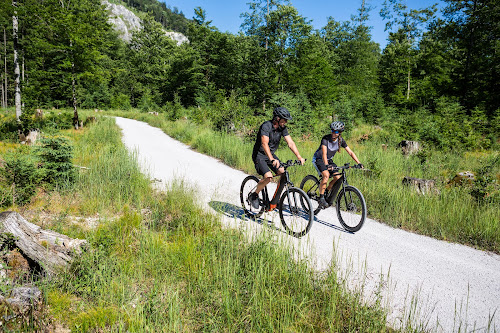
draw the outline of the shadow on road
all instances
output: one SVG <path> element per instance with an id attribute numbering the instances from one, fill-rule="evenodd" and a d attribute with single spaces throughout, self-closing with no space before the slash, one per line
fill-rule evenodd
<path id="1" fill-rule="evenodd" d="M 260 217 L 253 219 L 248 218 L 245 214 L 244 210 L 240 207 L 226 202 L 214 201 L 210 201 L 209 206 L 217 212 L 225 215 L 230 218 L 235 218 L 243 220 L 241 221 L 246 221 L 255 222 L 262 225 L 266 225 L 273 228 L 278 231 L 283 232 L 285 231 L 280 228 L 274 226 L 274 220 L 264 219 Z"/>
<path id="2" fill-rule="evenodd" d="M 260 218 L 251 219 L 246 216 L 244 210 L 240 207 L 226 202 L 214 201 L 210 201 L 209 206 L 217 212 L 225 215 L 230 218 L 235 218 L 240 219 L 244 221 L 249 221 L 259 223 L 257 224 L 272 226 L 274 225 L 274 221 L 267 219 Z M 313 221 L 328 227 L 345 233 L 352 234 L 351 232 L 347 231 L 343 228 L 335 225 L 323 220 L 319 219 L 315 216 Z M 277 231 L 286 232 L 278 227 L 274 227 Z"/>
<path id="3" fill-rule="evenodd" d="M 330 223 L 330 222 L 325 221 L 320 219 L 316 216 L 314 218 L 314 222 L 316 222 L 328 227 L 345 233 L 352 234 L 354 233 L 348 231 L 343 228 Z"/>

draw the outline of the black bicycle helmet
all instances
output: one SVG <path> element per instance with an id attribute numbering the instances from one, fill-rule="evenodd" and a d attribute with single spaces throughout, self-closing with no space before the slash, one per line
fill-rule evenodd
<path id="1" fill-rule="evenodd" d="M 286 108 L 282 107 L 275 107 L 273 111 L 273 117 L 279 117 L 283 119 L 290 120 L 292 120 L 292 117 L 290 113 Z"/>
<path id="2" fill-rule="evenodd" d="M 332 131 L 344 131 L 345 127 L 344 123 L 340 121 L 335 121 L 331 123 L 330 127 Z"/>

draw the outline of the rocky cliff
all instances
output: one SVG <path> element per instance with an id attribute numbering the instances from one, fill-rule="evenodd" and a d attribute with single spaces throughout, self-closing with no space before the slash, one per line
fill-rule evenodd
<path id="1" fill-rule="evenodd" d="M 110 3 L 110 2 L 106 0 L 102 0 L 102 4 L 105 5 L 109 13 L 109 21 L 122 39 L 129 43 L 132 37 L 132 32 L 137 30 L 142 29 L 142 23 L 140 19 L 131 11 L 124 6 L 119 4 Z M 169 37 L 177 42 L 177 45 L 181 45 L 183 43 L 189 43 L 188 38 L 181 33 L 175 32 L 170 32 L 166 31 L 165 34 Z"/>

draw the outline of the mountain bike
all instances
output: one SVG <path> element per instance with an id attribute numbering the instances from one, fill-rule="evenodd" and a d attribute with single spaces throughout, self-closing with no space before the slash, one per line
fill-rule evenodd
<path id="1" fill-rule="evenodd" d="M 252 175 L 245 178 L 241 184 L 240 193 L 240 197 L 241 203 L 246 215 L 250 218 L 254 219 L 259 217 L 265 212 L 271 211 L 277 208 L 279 212 L 280 219 L 283 226 L 288 233 L 296 237 L 302 237 L 310 230 L 314 217 L 312 204 L 309 198 L 303 190 L 294 186 L 290 179 L 288 168 L 297 165 L 301 165 L 300 161 L 294 161 L 290 160 L 280 165 L 286 171 L 280 177 L 279 183 L 271 200 L 269 198 L 267 186 L 259 193 L 260 208 L 256 209 L 251 205 L 250 194 L 254 193 L 259 181 L 257 177 Z"/>
<path id="2" fill-rule="evenodd" d="M 347 231 L 354 232 L 359 231 L 365 222 L 367 209 L 365 200 L 360 190 L 353 186 L 348 184 L 346 170 L 353 168 L 362 168 L 357 165 L 351 166 L 347 162 L 344 166 L 334 167 L 335 173 L 331 173 L 330 177 L 339 175 L 341 176 L 335 183 L 330 191 L 325 190 L 325 199 L 329 205 L 325 208 L 331 207 L 335 202 L 337 216 L 341 224 Z M 315 175 L 307 175 L 302 181 L 300 186 L 307 194 L 313 206 L 314 214 L 318 214 L 323 209 L 319 204 L 320 192 L 320 181 Z"/>

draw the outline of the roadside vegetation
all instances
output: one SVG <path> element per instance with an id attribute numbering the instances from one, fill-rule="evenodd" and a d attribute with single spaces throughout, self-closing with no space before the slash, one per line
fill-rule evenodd
<path id="1" fill-rule="evenodd" d="M 241 231 L 224 229 L 216 217 L 205 212 L 195 204 L 197 195 L 181 181 L 170 184 L 164 191 L 154 191 L 147 177 L 140 172 L 137 162 L 121 143 L 119 131 L 112 118 L 99 117 L 96 123 L 79 130 L 68 129 L 57 131 L 57 137 L 64 137 L 72 148 L 73 164 L 82 167 L 75 171 L 73 182 L 50 186 L 45 183 L 37 183 L 35 193 L 25 205 L 3 206 L 29 216 L 31 221 L 75 238 L 86 238 L 90 247 L 65 271 L 53 278 L 33 281 L 43 290 L 44 306 L 40 312 L 26 317 L 15 326 L 3 326 L 9 330 L 39 330 L 63 326 L 75 332 L 102 331 L 154 332 L 191 331 L 335 331 L 390 332 L 395 330 L 386 326 L 386 316 L 378 300 L 368 305 L 362 303 L 362 294 L 347 290 L 344 280 L 337 275 L 334 263 L 328 271 L 321 273 L 313 271 L 306 260 L 294 260 L 290 253 L 295 250 L 264 233 L 251 240 Z M 1 155 L 34 148 L 15 144 L 3 144 Z M 97 217 L 97 225 L 93 226 L 87 222 Z"/>
<path id="2" fill-rule="evenodd" d="M 350 146 L 370 172 L 366 172 L 355 170 L 349 173 L 350 182 L 361 189 L 366 199 L 369 216 L 391 226 L 441 239 L 500 253 L 500 154 L 498 150 L 477 150 L 473 151 L 459 150 L 439 150 L 427 145 L 415 155 L 404 156 L 398 147 L 399 137 L 391 138 L 391 130 L 383 127 L 361 124 L 347 129 L 344 136 Z M 113 112 L 112 114 L 141 120 L 161 129 L 171 136 L 190 145 L 199 151 L 220 159 L 229 165 L 251 174 L 256 173 L 251 158 L 251 154 L 257 130 L 257 125 L 244 125 L 233 131 L 216 131 L 211 128 L 210 123 L 187 120 L 193 118 L 192 113 L 200 110 L 184 110 L 185 118 L 175 121 L 168 120 L 168 114 L 152 114 L 128 111 L 124 112 Z M 316 174 L 311 163 L 311 157 L 318 146 L 321 135 L 328 132 L 326 123 L 324 132 L 318 131 L 317 135 L 295 135 L 293 124 L 290 124 L 291 132 L 303 157 L 307 159 L 306 167 L 293 169 L 292 180 L 298 184 L 308 174 Z M 426 194 L 421 194 L 411 188 L 402 185 L 402 181 L 405 176 L 435 180 L 435 189 Z M 475 180 L 452 181 L 457 174 L 468 170 L 475 174 Z M 281 160 L 294 159 L 294 155 L 286 148 L 277 152 Z M 335 163 L 340 164 L 353 162 L 346 153 L 335 156 Z M 263 115 L 255 124 L 267 119 Z"/>

